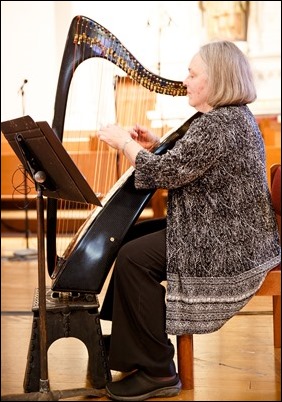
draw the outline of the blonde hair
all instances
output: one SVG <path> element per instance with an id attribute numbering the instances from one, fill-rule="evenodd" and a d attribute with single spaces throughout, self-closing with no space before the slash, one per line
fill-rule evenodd
<path id="1" fill-rule="evenodd" d="M 199 53 L 206 65 L 209 82 L 209 96 L 207 101 L 210 106 L 215 107 L 234 104 L 245 104 L 252 103 L 257 97 L 250 65 L 246 57 L 243 53 L 234 43 L 227 41 L 215 41 L 201 47 Z"/>

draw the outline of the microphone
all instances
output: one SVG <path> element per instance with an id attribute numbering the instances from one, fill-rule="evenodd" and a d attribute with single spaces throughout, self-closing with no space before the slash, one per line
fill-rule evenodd
<path id="1" fill-rule="evenodd" d="M 18 92 L 22 91 L 20 92 L 22 92 L 24 87 L 27 82 L 28 84 L 28 80 L 26 79 L 24 79 L 23 83 Z"/>
<path id="2" fill-rule="evenodd" d="M 20 91 L 22 91 L 24 86 L 25 86 L 26 83 L 27 85 L 28 81 L 29 80 L 25 79 L 22 86 L 20 87 Z"/>

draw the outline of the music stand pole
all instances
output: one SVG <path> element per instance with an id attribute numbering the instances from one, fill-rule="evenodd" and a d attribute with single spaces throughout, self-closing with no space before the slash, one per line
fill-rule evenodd
<path id="1" fill-rule="evenodd" d="M 46 313 L 46 287 L 45 264 L 44 226 L 44 206 L 43 193 L 40 184 L 46 180 L 46 175 L 44 171 L 39 171 L 33 176 L 36 183 L 37 191 L 37 232 L 38 254 L 38 278 L 39 300 L 39 316 L 40 350 L 40 381 L 39 388 L 40 392 L 47 393 L 50 391 L 48 376 L 47 347 Z"/>

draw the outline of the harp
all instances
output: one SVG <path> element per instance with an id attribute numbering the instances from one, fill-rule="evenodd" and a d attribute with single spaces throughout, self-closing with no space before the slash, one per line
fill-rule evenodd
<path id="1" fill-rule="evenodd" d="M 62 207 L 58 205 L 58 200 L 47 198 L 47 261 L 48 271 L 52 281 L 52 287 L 54 291 L 70 292 L 99 293 L 115 259 L 122 242 L 130 227 L 134 224 L 156 190 L 141 191 L 134 188 L 134 169 L 121 164 L 122 155 L 117 154 L 113 156 L 116 181 L 101 197 L 102 208 L 96 206 L 88 214 L 85 220 L 75 233 L 62 254 L 58 252 L 57 242 L 58 234 L 58 214 Z M 75 71 L 84 62 L 90 59 L 99 60 L 118 68 L 119 74 L 115 80 L 115 88 L 122 82 L 132 82 L 148 92 L 172 96 L 186 96 L 186 89 L 181 82 L 166 79 L 154 74 L 145 68 L 122 44 L 112 33 L 96 22 L 83 16 L 77 16 L 72 21 L 69 30 L 59 76 L 55 104 L 54 116 L 52 129 L 62 142 L 66 131 L 65 122 L 68 94 Z M 161 137 L 160 145 L 153 151 L 157 154 L 162 154 L 172 147 L 177 139 L 184 135 L 192 121 L 201 114 L 197 113 L 175 130 Z M 107 172 L 103 172 L 105 176 L 102 182 L 106 181 Z M 100 191 L 93 187 L 96 194 Z M 118 106 L 115 113 L 119 114 Z M 126 109 L 130 108 L 131 101 Z"/>

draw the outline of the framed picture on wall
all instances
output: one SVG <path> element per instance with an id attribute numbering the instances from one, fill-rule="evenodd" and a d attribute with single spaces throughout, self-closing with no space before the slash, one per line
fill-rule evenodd
<path id="1" fill-rule="evenodd" d="M 203 18 L 203 24 L 206 31 L 207 38 L 208 40 L 223 39 L 234 41 L 247 41 L 247 33 L 249 10 L 249 1 L 200 1 L 199 6 L 202 12 Z"/>

